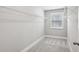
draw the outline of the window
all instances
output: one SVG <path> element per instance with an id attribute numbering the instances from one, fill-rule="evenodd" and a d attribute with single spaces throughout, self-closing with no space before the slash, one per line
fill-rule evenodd
<path id="1" fill-rule="evenodd" d="M 64 16 L 64 12 L 53 12 L 55 13 L 51 13 L 50 16 L 50 28 L 63 29 L 63 24 Z"/>

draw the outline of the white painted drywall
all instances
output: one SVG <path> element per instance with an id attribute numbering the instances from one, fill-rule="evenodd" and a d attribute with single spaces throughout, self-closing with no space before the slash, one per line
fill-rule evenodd
<path id="1" fill-rule="evenodd" d="M 57 11 L 53 9 L 50 9 L 50 10 L 45 12 L 45 33 L 46 35 L 52 35 L 52 36 L 61 36 L 61 37 L 67 37 L 67 19 L 66 19 L 66 13 L 67 13 L 66 10 L 65 10 L 66 8 L 63 7 L 64 10 L 61 9 L 62 7 L 61 8 L 58 8 L 58 9 L 61 9 L 61 10 L 58 10 L 57 12 L 64 12 L 65 16 L 64 20 L 63 20 L 63 23 L 64 23 L 64 28 L 63 29 L 53 29 L 53 28 L 50 28 L 50 21 L 49 18 L 48 18 L 50 14 Z M 57 9 L 57 8 L 56 9 Z"/>
<path id="2" fill-rule="evenodd" d="M 79 42 L 79 6 L 78 8 L 78 44 Z M 78 46 L 78 50 L 79 52 L 79 48 Z"/>
<path id="3" fill-rule="evenodd" d="M 77 42 L 78 38 L 78 7 L 74 6 L 69 6 L 71 7 L 67 7 L 67 14 L 68 18 L 67 16 L 68 20 L 67 18 L 68 22 L 67 20 L 68 24 L 68 38 L 70 46 L 72 50 L 73 51 L 77 51 L 78 49 L 79 48 L 75 45 L 73 45 L 73 42 Z"/>
<path id="4" fill-rule="evenodd" d="M 0 7 L 0 52 L 4 51 L 5 52 L 9 52 L 7 51 L 11 52 L 9 51 L 13 52 L 16 51 L 14 52 L 19 51 L 20 51 L 25 48 L 30 44 L 36 40 L 41 36 L 44 34 L 43 27 L 44 29 L 43 25 L 44 27 L 43 11 L 42 12 L 41 8 L 37 8 L 33 7 L 32 8 L 30 7 L 26 8 L 28 7 L 23 7 L 24 8 L 26 9 L 22 9 L 22 7 L 9 7 L 8 8 L 6 7 Z M 28 12 L 25 12 L 26 11 Z M 34 13 L 35 12 L 37 13 Z"/>

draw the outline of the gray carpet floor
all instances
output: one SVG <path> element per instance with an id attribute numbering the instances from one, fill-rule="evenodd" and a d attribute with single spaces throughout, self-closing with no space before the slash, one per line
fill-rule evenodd
<path id="1" fill-rule="evenodd" d="M 66 40 L 53 38 L 54 39 L 50 38 L 47 38 L 47 37 L 43 39 L 38 43 L 30 49 L 29 48 L 28 52 L 70 52 L 70 51 L 67 46 L 67 41 Z"/>

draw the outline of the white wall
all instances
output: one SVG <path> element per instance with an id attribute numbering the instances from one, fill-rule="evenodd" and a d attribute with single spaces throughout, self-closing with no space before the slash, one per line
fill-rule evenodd
<path id="1" fill-rule="evenodd" d="M 79 48 L 75 45 L 73 45 L 73 42 L 77 42 L 78 38 L 77 34 L 78 36 L 78 7 L 72 6 L 71 7 L 67 7 L 67 12 L 68 20 L 67 18 L 68 22 L 68 38 L 70 46 L 72 50 L 73 51 L 77 51 L 78 49 Z"/>
<path id="2" fill-rule="evenodd" d="M 63 36 L 63 37 L 67 37 L 67 19 L 66 19 L 66 16 L 67 14 L 66 14 L 66 10 L 65 10 L 66 8 L 63 7 L 63 9 L 62 8 L 58 8 L 59 10 L 56 10 L 54 11 L 54 9 L 50 9 L 50 11 L 45 11 L 45 16 L 46 18 L 45 18 L 45 34 L 47 34 L 47 35 L 60 36 L 62 37 Z M 53 29 L 53 28 L 50 28 L 50 21 L 48 17 L 49 17 L 50 13 L 52 13 L 57 11 L 57 12 L 64 12 L 65 17 L 63 21 L 63 25 L 64 25 L 63 29 Z M 57 8 L 56 8 L 57 9 Z M 64 9 L 64 10 L 63 10 Z"/>
<path id="3" fill-rule="evenodd" d="M 44 32 L 43 30 L 44 26 L 43 28 L 44 23 L 43 25 L 44 22 L 43 21 L 43 13 L 41 9 L 42 8 L 32 7 L 22 7 L 24 8 L 20 7 L 7 7 L 9 8 L 5 7 L 0 7 L 0 51 L 20 51 L 25 48 L 30 44 L 36 40 L 45 33 L 42 32 Z"/>
<path id="4" fill-rule="evenodd" d="M 78 8 L 78 44 L 79 42 L 79 6 Z M 78 46 L 78 50 L 79 52 L 79 48 Z"/>

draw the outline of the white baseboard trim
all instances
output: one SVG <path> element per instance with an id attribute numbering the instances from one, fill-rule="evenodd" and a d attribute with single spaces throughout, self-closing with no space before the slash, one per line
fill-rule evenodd
<path id="1" fill-rule="evenodd" d="M 67 40 L 69 50 L 71 51 L 69 52 L 73 52 L 73 51 L 70 45 L 69 40 Z"/>
<path id="2" fill-rule="evenodd" d="M 66 37 L 55 36 L 49 35 L 44 35 L 42 36 L 31 44 L 19 52 L 28 52 L 29 48 L 30 49 L 35 45 L 41 40 L 45 37 L 57 38 L 68 40 L 67 39 Z"/>
<path id="3" fill-rule="evenodd" d="M 28 46 L 19 52 L 28 52 L 29 48 L 30 49 L 35 45 L 41 40 L 45 37 L 43 36 L 41 37 Z"/>
<path id="4" fill-rule="evenodd" d="M 67 40 L 67 37 L 55 36 L 49 35 L 45 35 L 45 37 L 56 38 L 60 39 L 64 39 Z"/>

